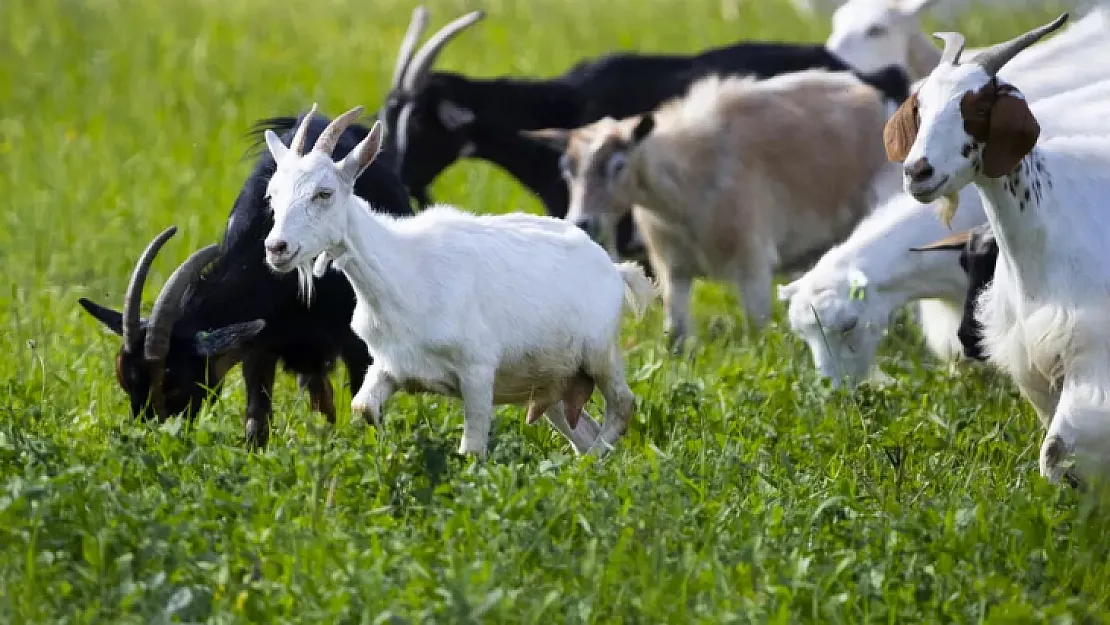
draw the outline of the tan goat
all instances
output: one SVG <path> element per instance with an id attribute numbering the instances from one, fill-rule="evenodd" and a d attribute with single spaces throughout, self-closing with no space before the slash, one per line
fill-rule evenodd
<path id="1" fill-rule="evenodd" d="M 887 114 L 880 93 L 848 73 L 809 70 L 765 79 L 708 76 L 692 85 L 688 93 L 643 116 L 617 120 L 607 118 L 575 130 L 546 130 L 530 133 L 564 145 L 563 169 L 571 192 L 568 218 L 591 233 L 608 232 L 630 205 L 663 288 L 671 344 L 678 345 L 687 335 L 691 283 L 695 277 L 734 282 L 740 290 L 748 323 L 759 331 L 772 315 L 772 283 L 775 270 L 791 271 L 805 268 L 834 244 L 846 237 L 878 199 L 876 181 L 881 170 L 888 173 L 890 192 L 898 190 L 883 148 L 882 133 Z"/>

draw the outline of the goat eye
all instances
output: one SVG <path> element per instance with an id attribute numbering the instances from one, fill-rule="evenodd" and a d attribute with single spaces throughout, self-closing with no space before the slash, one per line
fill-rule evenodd
<path id="1" fill-rule="evenodd" d="M 887 30 L 884 26 L 874 25 L 867 29 L 865 36 L 868 38 L 877 38 L 885 36 L 887 34 Z"/>
<path id="2" fill-rule="evenodd" d="M 325 201 L 331 198 L 333 193 L 331 190 L 326 189 L 322 189 L 317 191 L 313 198 L 314 202 L 316 200 Z"/>
<path id="3" fill-rule="evenodd" d="M 622 171 L 626 164 L 626 157 L 622 154 L 618 153 L 613 155 L 608 162 L 606 169 L 607 178 L 611 181 Z"/>

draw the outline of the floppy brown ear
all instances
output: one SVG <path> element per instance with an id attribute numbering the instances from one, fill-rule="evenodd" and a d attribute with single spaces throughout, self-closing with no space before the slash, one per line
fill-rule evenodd
<path id="1" fill-rule="evenodd" d="M 992 178 L 1000 177 L 1014 170 L 1023 158 L 1031 152 L 1039 138 L 1040 126 L 1023 98 L 1000 92 L 991 108 L 989 130 L 983 154 L 983 172 L 985 176 Z"/>
<path id="2" fill-rule="evenodd" d="M 915 93 L 905 100 L 886 124 L 883 131 L 883 138 L 888 160 L 895 162 L 904 162 L 915 140 L 918 130 L 917 94 Z"/>
<path id="3" fill-rule="evenodd" d="M 969 230 L 947 236 L 931 243 L 921 246 L 908 248 L 912 251 L 927 251 L 950 250 L 963 250 L 973 235 L 973 231 Z"/>

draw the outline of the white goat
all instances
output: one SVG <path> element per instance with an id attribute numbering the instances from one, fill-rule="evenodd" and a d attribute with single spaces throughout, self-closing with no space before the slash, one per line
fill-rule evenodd
<path id="1" fill-rule="evenodd" d="M 927 252 L 908 252 L 909 248 L 921 248 L 939 237 L 937 224 L 928 225 L 929 212 L 942 212 L 941 200 L 924 207 L 903 191 L 879 208 L 840 245 L 834 248 L 800 279 L 778 289 L 779 300 L 789 300 L 788 317 L 791 327 L 807 344 L 818 370 L 837 385 L 844 379 L 886 378 L 878 368 L 873 368 L 876 345 L 886 330 L 890 312 L 910 302 L 916 293 L 932 293 L 939 282 L 948 286 L 941 297 L 918 300 L 918 320 L 929 350 L 942 360 L 952 360 L 963 355 L 956 331 L 960 323 L 966 294 L 952 291 L 952 270 L 958 270 L 959 251 L 942 248 Z M 1110 133 L 1110 120 L 1105 113 L 1110 97 L 1110 64 L 1089 63 L 1091 49 L 1110 51 L 1110 31 L 1105 10 L 1096 10 L 1052 38 L 1025 49 L 1000 72 L 1000 76 L 1034 85 L 1033 94 L 1025 93 L 1031 109 L 1041 122 L 1041 138 L 1067 134 Z M 963 230 L 987 221 L 979 195 L 969 188 L 958 195 L 962 211 L 953 225 Z M 939 60 L 941 51 L 918 34 Z M 1102 74 L 1101 81 L 1090 83 L 1092 75 Z M 1098 71 L 1071 71 L 1094 66 Z M 959 279 L 966 282 L 966 274 L 960 270 Z"/>
<path id="2" fill-rule="evenodd" d="M 787 301 L 789 326 L 806 342 L 818 371 L 837 387 L 843 379 L 886 379 L 880 370 L 873 368 L 876 351 L 893 311 L 913 301 L 918 300 L 920 326 L 929 350 L 942 360 L 954 360 L 963 354 L 956 332 L 965 308 L 967 275 L 958 265 L 959 251 L 945 247 L 926 252 L 910 252 L 948 234 L 935 219 L 943 200 L 925 206 L 903 191 L 876 209 L 844 242 L 828 251 L 804 276 L 778 288 L 779 301 Z M 1042 120 L 1041 133 L 1042 138 L 1067 134 L 1110 133 L 1110 121 L 1105 114 L 1110 101 L 1110 79 L 1029 103 L 1035 115 Z M 987 221 L 981 199 L 973 189 L 967 188 L 959 192 L 959 211 L 950 227 L 963 231 Z"/>
<path id="3" fill-rule="evenodd" d="M 628 427 L 635 399 L 625 379 L 619 340 L 622 305 L 625 299 L 639 316 L 655 296 L 654 287 L 636 263 L 614 264 L 604 250 L 579 229 L 562 220 L 519 213 L 499 216 L 477 216 L 446 206 L 434 206 L 411 218 L 395 218 L 374 212 L 364 200 L 353 194 L 353 183 L 380 150 L 383 128 L 377 121 L 366 138 L 345 158 L 335 163 L 330 156 L 338 136 L 362 112 L 359 106 L 334 120 L 319 137 L 312 152 L 303 156 L 305 124 L 298 129 L 288 149 L 272 131 L 264 135 L 277 167 L 266 191 L 276 220 L 265 242 L 267 263 L 277 272 L 304 271 L 323 255 L 348 277 L 358 298 L 351 327 L 365 341 L 374 360 L 351 408 L 380 425 L 383 405 L 396 391 L 425 392 L 463 398 L 465 418 L 460 453 L 486 453 L 494 404 L 527 403 L 529 424 L 542 414 L 571 442 L 577 452 L 606 453 Z M 577 421 L 596 383 L 606 402 L 606 419 L 601 429 L 588 415 Z"/>
<path id="4" fill-rule="evenodd" d="M 939 0 L 849 0 L 839 5 L 833 14 L 831 31 L 825 46 L 859 71 L 873 72 L 893 64 L 905 70 L 913 82 L 921 79 L 935 67 L 940 58 L 940 52 L 921 29 L 920 17 L 927 9 L 933 13 L 951 6 L 951 2 Z M 1022 53 L 1002 72 L 1001 77 L 1009 80 L 1015 72 L 1025 72 L 1032 64 L 1043 64 L 1055 57 L 1072 54 L 1083 49 L 1092 58 L 1099 58 L 1101 53 L 1106 52 L 1105 39 L 1108 11 L 1103 0 L 1101 4 L 1054 39 Z M 1046 73 L 1028 80 L 1024 91 L 1029 98 L 1059 90 L 1060 80 L 1075 85 L 1076 72 L 1091 80 L 1107 76 L 1106 63 L 1088 63 L 1074 68 L 1071 73 Z M 1093 49 L 1091 40 L 1102 40 L 1103 48 Z M 1003 0 L 1009 12 L 1017 0 Z M 1089 4 L 1086 0 L 1068 0 L 1072 5 Z"/>
<path id="5" fill-rule="evenodd" d="M 968 63 L 959 63 L 964 41 L 959 33 L 938 33 L 946 43 L 941 62 L 887 124 L 883 135 L 890 160 L 904 163 L 904 189 L 923 203 L 954 194 L 970 184 L 978 189 L 1000 252 L 994 278 L 982 295 L 976 317 L 983 325 L 982 345 L 989 360 L 1010 374 L 1048 428 L 1039 456 L 1040 474 L 1055 483 L 1065 474 L 1061 463 L 1070 453 L 1104 462 L 1110 449 L 1110 273 L 1110 214 L 1104 209 L 1110 193 L 1110 137 L 1060 136 L 1037 143 L 1041 128 L 1018 88 L 996 76 L 1001 68 L 1021 50 L 1064 24 L 1066 13 L 1053 22 L 984 51 Z"/>

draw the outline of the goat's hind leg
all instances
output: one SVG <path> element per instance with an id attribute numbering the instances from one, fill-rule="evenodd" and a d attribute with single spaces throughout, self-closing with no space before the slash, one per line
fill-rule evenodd
<path id="1" fill-rule="evenodd" d="M 599 362 L 592 363 L 590 374 L 596 383 L 606 403 L 605 419 L 600 432 L 588 450 L 589 454 L 599 457 L 606 455 L 613 447 L 619 438 L 623 436 L 631 422 L 635 398 L 625 378 L 623 359 L 618 345 L 615 341 L 606 351 L 598 355 Z"/>
<path id="2" fill-rule="evenodd" d="M 395 378 L 376 362 L 366 371 L 366 376 L 354 397 L 351 404 L 352 413 L 361 415 L 376 427 L 381 427 L 384 403 L 399 389 Z"/>

